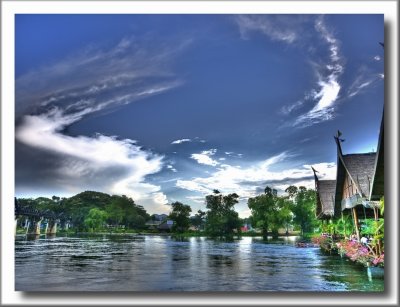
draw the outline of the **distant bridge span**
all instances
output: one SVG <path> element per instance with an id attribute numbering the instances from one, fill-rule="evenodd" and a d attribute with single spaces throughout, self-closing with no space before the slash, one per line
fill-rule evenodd
<path id="1" fill-rule="evenodd" d="M 28 217 L 29 221 L 28 220 L 27 233 L 29 235 L 40 235 L 40 228 L 42 220 L 47 220 L 46 228 L 45 233 L 48 234 L 56 234 L 57 228 L 57 224 L 62 220 L 66 220 L 70 219 L 62 213 L 56 213 L 50 210 L 39 210 L 35 208 L 28 206 L 24 206 L 20 205 L 17 199 L 15 197 L 15 227 L 17 227 L 18 219 L 22 216 Z"/>

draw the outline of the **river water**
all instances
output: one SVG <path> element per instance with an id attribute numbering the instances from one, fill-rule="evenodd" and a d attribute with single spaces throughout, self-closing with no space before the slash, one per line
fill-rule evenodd
<path id="1" fill-rule="evenodd" d="M 263 242 L 260 238 L 245 237 L 231 242 L 222 242 L 197 237 L 178 239 L 167 236 L 139 236 L 131 235 L 115 236 L 102 235 L 98 236 L 41 238 L 36 240 L 26 240 L 24 236 L 17 236 L 15 243 L 15 290 L 20 291 L 208 291 L 384 291 L 384 279 L 368 279 L 366 269 L 337 256 L 325 255 L 317 248 L 295 248 L 295 237 L 282 238 L 276 241 Z"/>

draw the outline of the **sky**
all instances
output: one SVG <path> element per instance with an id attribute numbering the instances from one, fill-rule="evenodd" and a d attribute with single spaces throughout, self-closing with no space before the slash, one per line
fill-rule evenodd
<path id="1" fill-rule="evenodd" d="M 314 187 L 311 165 L 318 171 L 320 179 L 336 179 L 336 147 L 333 137 L 339 128 L 345 141 L 342 146 L 344 154 L 376 151 L 384 97 L 384 52 L 379 43 L 384 41 L 384 15 L 96 15 L 51 15 L 23 14 L 15 17 L 15 189 L 17 197 L 60 196 L 68 197 L 86 190 L 129 196 L 150 213 L 169 213 L 171 202 L 178 201 L 190 205 L 193 211 L 205 210 L 204 197 L 217 188 L 222 194 L 237 193 L 241 200 L 235 207 L 241 217 L 250 216 L 246 200 L 261 193 L 267 185 L 276 189 L 280 195 L 290 185 Z"/>

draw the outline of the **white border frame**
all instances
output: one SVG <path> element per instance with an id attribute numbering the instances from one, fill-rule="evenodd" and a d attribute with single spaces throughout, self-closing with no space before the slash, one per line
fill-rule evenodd
<path id="1" fill-rule="evenodd" d="M 396 237 L 398 233 L 398 173 L 393 173 L 398 170 L 398 69 L 398 8 L 397 1 L 253 1 L 95 1 L 18 1 L 14 0 L 1 2 L 1 102 L 1 220 L 1 303 L 9 305 L 97 305 L 171 305 L 175 306 L 186 305 L 277 305 L 305 305 L 309 306 L 328 305 L 340 305 L 381 306 L 398 304 L 398 241 Z M 276 13 L 315 14 L 324 13 L 329 14 L 368 13 L 385 15 L 385 30 L 391 29 L 385 33 L 385 60 L 386 66 L 385 75 L 386 97 L 385 116 L 387 137 L 386 146 L 391 149 L 386 158 L 386 175 L 391 171 L 390 177 L 386 179 L 386 213 L 386 219 L 391 227 L 386 229 L 391 248 L 388 259 L 391 272 L 385 271 L 388 277 L 385 282 L 385 295 L 366 293 L 365 295 L 354 293 L 335 295 L 331 293 L 280 293 L 249 294 L 244 293 L 220 294 L 215 293 L 197 294 L 193 293 L 177 294 L 137 294 L 117 293 L 79 294 L 75 293 L 27 294 L 14 291 L 14 225 L 13 221 L 14 175 L 14 15 L 21 13 L 71 13 L 105 14 L 154 13 L 203 14 Z"/>

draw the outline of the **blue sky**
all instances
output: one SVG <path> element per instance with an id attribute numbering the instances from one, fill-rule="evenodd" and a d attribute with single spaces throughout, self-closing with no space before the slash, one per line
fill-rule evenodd
<path id="1" fill-rule="evenodd" d="M 16 57 L 16 195 L 22 197 L 53 196 L 70 196 L 85 190 L 93 190 L 130 196 L 151 213 L 169 212 L 168 202 L 179 201 L 191 205 L 194 211 L 205 208 L 204 196 L 218 188 L 223 194 L 237 192 L 242 199 L 236 207 L 242 217 L 248 216 L 247 199 L 258 194 L 269 184 L 281 192 L 291 184 L 313 187 L 311 164 L 319 171 L 321 178 L 335 179 L 336 150 L 333 136 L 339 128 L 346 140 L 343 146 L 344 153 L 367 152 L 376 150 L 384 96 L 384 52 L 379 44 L 384 38 L 383 15 L 350 15 L 17 15 L 15 43 Z"/>

